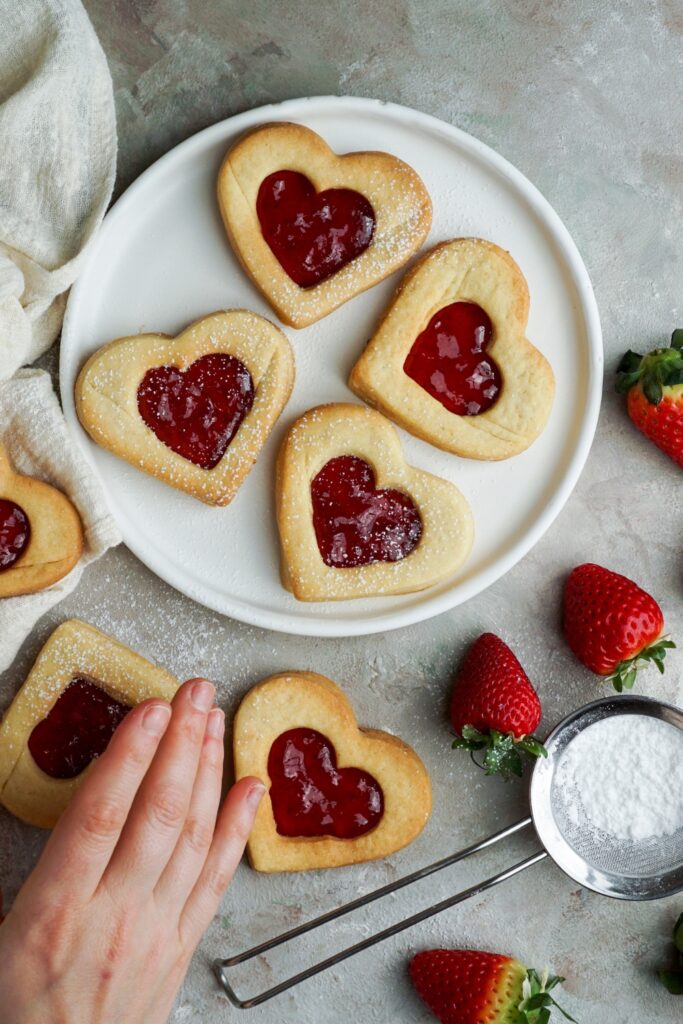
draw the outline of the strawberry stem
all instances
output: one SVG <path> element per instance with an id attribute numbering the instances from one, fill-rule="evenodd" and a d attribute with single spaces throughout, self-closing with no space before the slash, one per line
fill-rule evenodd
<path id="1" fill-rule="evenodd" d="M 523 774 L 523 760 L 525 756 L 534 759 L 540 756 L 547 757 L 547 750 L 535 736 L 516 737 L 510 733 L 503 733 L 493 729 L 485 733 L 470 725 L 464 725 L 460 736 L 456 736 L 451 746 L 456 749 L 465 749 L 469 751 L 473 761 L 489 775 L 499 774 L 507 781 L 514 776 L 519 777 Z M 473 756 L 477 751 L 485 751 L 482 764 Z"/>
<path id="2" fill-rule="evenodd" d="M 633 687 L 638 672 L 652 662 L 661 674 L 665 672 L 664 661 L 667 651 L 676 647 L 675 643 L 669 636 L 663 636 L 631 657 L 620 662 L 612 673 L 606 677 L 606 681 L 611 681 L 616 691 L 620 693 Z"/>
<path id="3" fill-rule="evenodd" d="M 663 388 L 683 383 L 683 329 L 675 329 L 672 335 L 670 347 L 656 349 L 643 356 L 630 350 L 624 354 L 617 369 L 616 390 L 620 393 L 625 393 L 639 382 L 648 403 L 657 406 L 663 398 Z"/>
<path id="4" fill-rule="evenodd" d="M 515 1024 L 546 1024 L 550 1019 L 553 1008 L 558 1010 L 564 1017 L 573 1024 L 578 1024 L 553 998 L 549 992 L 565 980 L 561 977 L 549 975 L 547 969 L 540 975 L 535 969 L 528 969 L 526 978 L 523 983 L 522 992 L 523 997 L 518 1007 L 519 1017 Z"/>

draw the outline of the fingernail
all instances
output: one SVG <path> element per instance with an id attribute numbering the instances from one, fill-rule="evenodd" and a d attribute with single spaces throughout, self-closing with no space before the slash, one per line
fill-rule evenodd
<path id="1" fill-rule="evenodd" d="M 215 689 L 213 685 L 206 680 L 199 680 L 192 685 L 191 696 L 191 702 L 196 709 L 203 712 L 209 711 L 212 707 L 215 695 Z"/>
<path id="2" fill-rule="evenodd" d="M 167 704 L 153 705 L 146 709 L 142 719 L 142 728 L 151 735 L 157 737 L 162 735 L 166 728 L 170 719 L 171 713 L 171 707 Z"/>
<path id="3" fill-rule="evenodd" d="M 257 809 L 265 793 L 265 786 L 261 783 L 256 783 L 249 789 L 247 796 L 247 801 L 252 808 Z"/>
<path id="4" fill-rule="evenodd" d="M 207 721 L 206 734 L 212 738 L 219 739 L 222 737 L 224 730 L 225 717 L 222 709 L 214 708 L 209 714 Z"/>

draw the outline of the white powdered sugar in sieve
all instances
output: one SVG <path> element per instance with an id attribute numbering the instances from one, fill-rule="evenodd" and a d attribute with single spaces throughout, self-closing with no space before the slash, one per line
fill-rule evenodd
<path id="1" fill-rule="evenodd" d="M 554 792 L 568 821 L 578 827 L 589 823 L 613 838 L 637 842 L 672 835 L 683 827 L 683 732 L 664 721 L 645 715 L 627 714 L 607 717 L 587 727 L 570 742 L 560 757 L 555 778 Z"/>

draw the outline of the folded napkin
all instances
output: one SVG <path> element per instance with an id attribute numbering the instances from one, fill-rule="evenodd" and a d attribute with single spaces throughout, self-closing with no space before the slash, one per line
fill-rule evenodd
<path id="1" fill-rule="evenodd" d="M 33 361 L 52 344 L 60 329 L 67 289 L 75 280 L 83 258 L 83 250 L 101 222 L 113 189 L 116 160 L 116 127 L 111 79 L 105 58 L 88 17 L 78 0 L 0 0 L 0 283 L 0 380 L 11 377 L 17 368 Z"/>
<path id="2" fill-rule="evenodd" d="M 102 555 L 108 548 L 121 542 L 119 531 L 106 505 L 99 481 L 79 450 L 69 437 L 66 424 L 52 387 L 49 375 L 41 370 L 28 369 L 20 371 L 9 381 L 0 382 L 0 441 L 6 448 L 16 471 L 45 481 L 57 487 L 68 496 L 79 512 L 84 528 L 85 546 L 80 561 L 69 574 L 52 586 L 35 594 L 0 600 L 0 672 L 9 665 L 38 618 L 75 588 L 86 565 Z"/>

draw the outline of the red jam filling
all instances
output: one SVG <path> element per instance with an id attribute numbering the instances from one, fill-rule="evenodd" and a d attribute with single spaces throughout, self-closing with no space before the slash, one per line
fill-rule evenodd
<path id="1" fill-rule="evenodd" d="M 315 477 L 311 485 L 313 512 L 313 523 L 320 552 L 326 565 L 336 568 L 354 567 L 377 562 L 393 562 L 401 560 L 411 553 L 418 543 L 422 533 L 422 522 L 418 511 L 410 497 L 399 491 L 391 489 L 376 489 L 374 472 L 368 463 L 358 457 L 345 455 L 330 460 Z"/>
<path id="2" fill-rule="evenodd" d="M 0 573 L 12 567 L 29 543 L 31 535 L 30 522 L 26 513 L 22 508 L 10 500 L 0 498 Z"/>
<path id="3" fill-rule="evenodd" d="M 500 370 L 494 361 L 484 354 L 491 340 L 493 331 L 490 319 L 483 309 L 474 303 L 456 302 L 441 309 L 434 315 L 425 329 L 416 339 L 404 363 L 403 371 L 436 399 L 449 411 L 462 416 L 472 416 L 480 414 L 492 407 L 499 395 L 502 384 Z"/>
<path id="4" fill-rule="evenodd" d="M 383 815 L 384 799 L 381 787 L 372 775 L 356 767 L 338 769 L 335 749 L 331 742 L 319 732 L 304 727 L 287 731 L 276 739 L 269 752 L 268 773 L 271 781 L 270 796 L 277 830 L 280 835 L 294 837 L 333 836 L 340 839 L 353 839 L 366 833 L 376 826 Z"/>
<path id="5" fill-rule="evenodd" d="M 266 177 L 259 188 L 256 209 L 264 239 L 287 274 L 300 287 L 305 288 L 318 284 L 360 255 L 371 244 L 375 228 L 375 215 L 371 204 L 361 193 L 348 189 L 329 189 L 317 193 L 311 181 L 303 174 L 289 170 L 280 170 Z"/>
<path id="6" fill-rule="evenodd" d="M 117 727 L 131 708 L 115 700 L 94 682 L 84 677 L 75 677 L 63 692 L 45 718 L 34 727 L 28 742 L 29 750 L 38 767 L 49 776 L 58 779 L 69 779 L 77 776 L 97 757 L 103 753 Z"/>
<path id="7" fill-rule="evenodd" d="M 149 369 L 138 387 L 137 396 L 138 409 L 143 420 L 162 442 L 178 454 L 205 469 L 211 469 L 218 464 L 252 406 L 254 399 L 254 386 L 250 372 L 240 360 L 225 353 L 210 353 L 199 358 L 183 371 L 174 366 L 163 366 Z"/>

